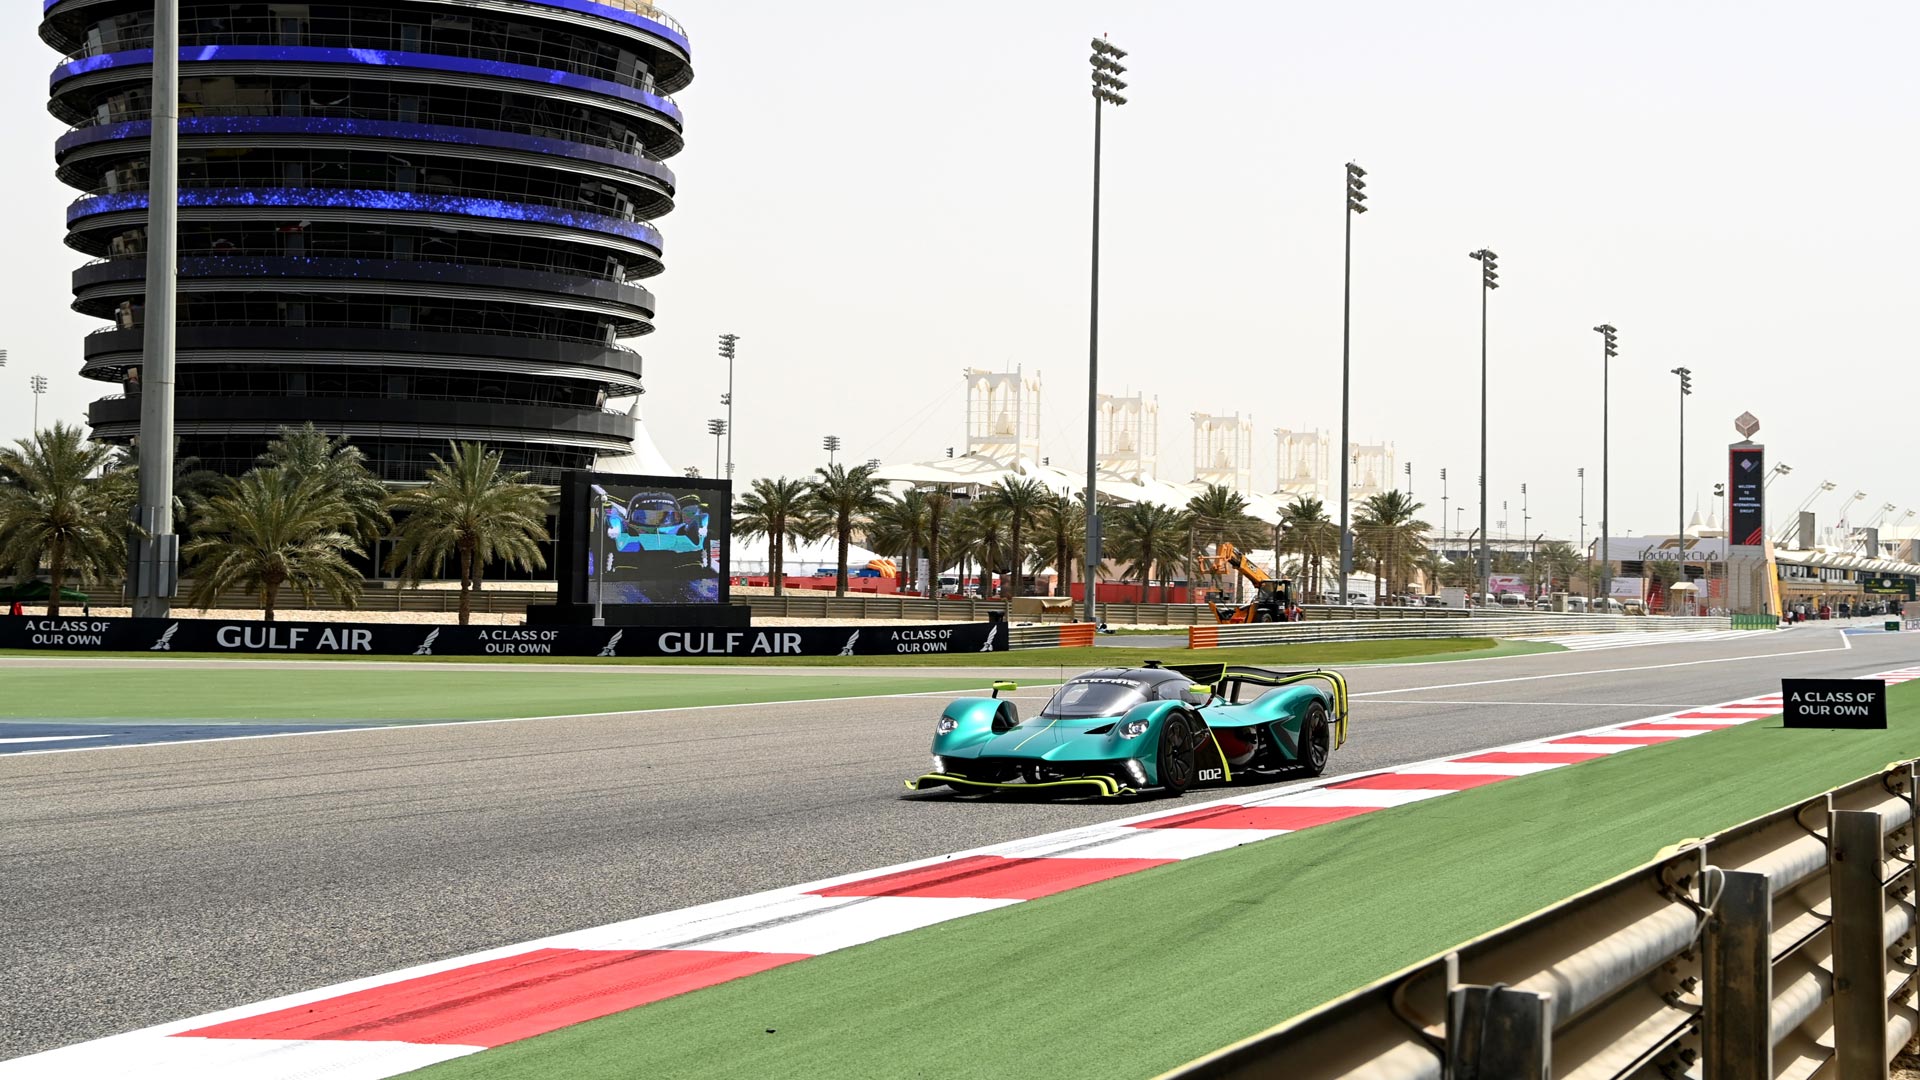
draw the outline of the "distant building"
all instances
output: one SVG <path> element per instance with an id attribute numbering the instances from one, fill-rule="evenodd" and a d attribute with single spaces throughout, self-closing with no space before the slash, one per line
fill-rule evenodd
<path id="1" fill-rule="evenodd" d="M 689 42 L 674 20 L 640 0 L 522 0 L 455 5 L 422 1 L 272 4 L 184 0 L 181 7 L 180 256 L 176 425 L 184 453 L 225 472 L 244 471 L 280 426 L 307 422 L 355 441 L 386 480 L 417 480 L 450 439 L 486 441 L 540 482 L 611 456 L 657 459 L 630 401 L 641 392 L 642 357 L 621 341 L 652 331 L 656 302 L 642 282 L 663 270 L 658 218 L 673 209 L 677 181 L 665 162 L 682 149 L 682 113 L 668 94 L 692 82 Z M 58 178 L 83 193 L 68 209 L 68 246 L 97 259 L 73 273 L 74 309 L 109 322 L 85 340 L 83 374 L 126 391 L 94 402 L 88 415 L 97 439 L 127 444 L 139 429 L 153 7 L 123 0 L 50 0 L 39 35 L 66 56 L 52 76 L 50 112 L 74 128 L 55 145 Z"/>

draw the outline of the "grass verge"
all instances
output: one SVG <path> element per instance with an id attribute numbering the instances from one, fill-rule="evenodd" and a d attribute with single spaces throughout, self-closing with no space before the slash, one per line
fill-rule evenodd
<path id="1" fill-rule="evenodd" d="M 1672 841 L 1717 831 L 1920 753 L 1920 682 L 1891 689 L 1889 731 L 1785 731 L 1777 718 L 1339 822 L 833 953 L 409 1074 L 417 1080 L 502 1080 L 556 1076 L 587 1080 L 648 1076 L 896 1077 L 1130 1077 L 1159 1073 L 1643 863 Z"/>
<path id="2" fill-rule="evenodd" d="M 440 670 L 425 667 L 276 669 L 246 667 L 196 668 L 127 665 L 123 667 L 10 669 L 3 675 L 8 692 L 0 696 L 0 719 L 71 720 L 356 720 L 394 722 L 507 718 L 793 701 L 924 692 L 957 692 L 982 688 L 979 678 L 913 676 L 736 674 L 721 678 L 700 674 L 636 672 L 627 675 L 586 677 L 560 670 L 504 669 L 498 671 Z"/>
<path id="3" fill-rule="evenodd" d="M 0 650 L 0 656 L 133 659 L 299 660 L 377 662 L 411 665 L 488 663 L 519 667 L 566 665 L 726 667 L 731 666 L 833 668 L 1064 668 L 1076 671 L 1102 666 L 1128 666 L 1150 657 L 1177 662 L 1225 661 L 1268 666 L 1452 660 L 1562 651 L 1564 647 L 1545 642 L 1501 641 L 1490 638 L 1446 638 L 1322 643 L 1188 651 L 1184 647 L 1105 645 L 1092 647 L 1023 650 L 995 653 L 961 653 L 896 656 L 725 658 L 710 657 L 636 658 L 565 657 L 378 657 L 331 655 L 271 655 L 170 653 L 161 659 L 148 652 L 65 652 Z"/>

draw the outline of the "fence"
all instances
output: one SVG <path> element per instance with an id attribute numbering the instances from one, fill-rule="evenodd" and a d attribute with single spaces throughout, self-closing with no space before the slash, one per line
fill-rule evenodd
<path id="1" fill-rule="evenodd" d="M 1203 648 L 1360 640 L 1457 637 L 1511 637 L 1568 633 L 1634 632 L 1727 629 L 1732 627 L 1727 617 L 1660 617 L 1638 618 L 1541 613 L 1536 615 L 1475 615 L 1441 619 L 1391 621 L 1346 619 L 1285 623 L 1197 626 L 1188 629 L 1189 648 Z"/>
<path id="2" fill-rule="evenodd" d="M 1095 642 L 1096 624 L 1088 623 L 1074 623 L 1070 624 L 1014 627 L 1009 630 L 1009 649 L 1029 649 L 1063 647 L 1091 647 Z"/>
<path id="3" fill-rule="evenodd" d="M 1256 1077 L 1457 1080 L 1654 1080 L 1684 1077 L 1718 1080 L 1812 1077 L 1885 1080 L 1889 1062 L 1920 1026 L 1913 1004 L 1915 944 L 1916 761 L 1908 762 L 1699 841 L 1560 904 L 1167 1074 L 1162 1080 L 1251 1080 Z"/>

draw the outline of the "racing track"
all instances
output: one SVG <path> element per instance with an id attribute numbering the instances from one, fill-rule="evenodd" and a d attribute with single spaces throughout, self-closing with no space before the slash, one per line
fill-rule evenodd
<path id="1" fill-rule="evenodd" d="M 0 1028 L 0 1059 L 487 947 L 1141 812 L 1143 803 L 1067 804 L 904 794 L 901 779 L 923 770 L 937 699 L 874 699 L 407 729 L 0 758 L 0 908 L 12 930 L 0 940 L 0 984 L 9 988 Z M 1334 759 L 1334 772 L 1378 768 L 1751 694 L 1785 675 L 1864 675 L 1920 658 L 1920 639 L 1902 635 L 1854 635 L 1816 626 L 1737 641 L 1522 656 L 1480 662 L 1347 668 L 1356 695 L 1353 739 Z M 1022 707 L 1035 708 L 1043 694 L 1021 692 Z"/>

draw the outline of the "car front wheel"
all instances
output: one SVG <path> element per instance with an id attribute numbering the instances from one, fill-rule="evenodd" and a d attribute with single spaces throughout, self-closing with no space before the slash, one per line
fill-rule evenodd
<path id="1" fill-rule="evenodd" d="M 1157 772 L 1160 785 L 1169 795 L 1180 796 L 1192 785 L 1195 776 L 1197 752 L 1192 729 L 1185 715 L 1175 714 L 1168 717 L 1162 727 L 1157 759 Z"/>

